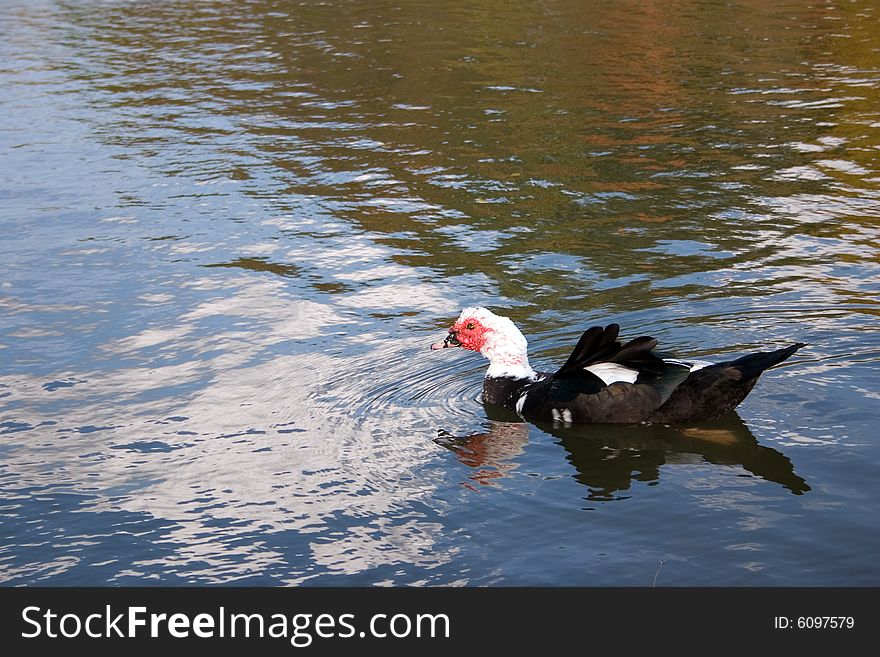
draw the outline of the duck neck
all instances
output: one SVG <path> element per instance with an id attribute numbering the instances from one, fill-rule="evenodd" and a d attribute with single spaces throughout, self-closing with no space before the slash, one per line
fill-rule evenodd
<path id="1" fill-rule="evenodd" d="M 536 373 L 530 366 L 526 351 L 500 349 L 496 347 L 489 347 L 482 351 L 483 355 L 489 359 L 490 365 L 486 373 L 486 378 L 536 379 Z"/>

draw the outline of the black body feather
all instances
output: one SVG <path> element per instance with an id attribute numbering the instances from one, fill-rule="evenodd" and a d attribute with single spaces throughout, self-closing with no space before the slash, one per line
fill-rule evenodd
<path id="1" fill-rule="evenodd" d="M 483 397 L 484 402 L 518 411 L 523 417 L 539 421 L 561 421 L 567 423 L 628 423 L 645 422 L 676 423 L 717 418 L 733 410 L 748 394 L 763 371 L 786 360 L 805 344 L 800 342 L 776 351 L 755 353 L 730 361 L 708 366 L 692 372 L 688 365 L 678 362 L 668 362 L 652 353 L 658 341 L 650 336 L 639 337 L 622 345 L 618 340 L 619 325 L 612 324 L 606 327 L 592 327 L 583 333 L 565 363 L 554 374 L 539 374 L 537 379 L 489 378 L 484 380 Z M 610 362 L 637 371 L 636 383 L 616 382 L 609 384 L 585 367 Z"/>

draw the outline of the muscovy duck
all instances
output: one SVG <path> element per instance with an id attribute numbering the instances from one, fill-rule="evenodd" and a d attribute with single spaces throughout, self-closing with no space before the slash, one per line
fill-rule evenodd
<path id="1" fill-rule="evenodd" d="M 568 359 L 556 373 L 538 373 L 529 365 L 526 338 L 509 318 L 496 315 L 483 307 L 470 307 L 463 310 L 444 340 L 431 345 L 431 349 L 461 347 L 479 352 L 490 361 L 482 392 L 483 403 L 503 406 L 530 420 L 569 424 L 586 423 L 629 423 L 652 422 L 670 424 L 718 418 L 734 409 L 749 393 L 763 371 L 785 360 L 806 344 L 799 342 L 775 351 L 754 353 L 732 360 L 715 363 L 662 358 L 652 353 L 658 340 L 647 336 L 638 337 L 624 344 L 618 342 L 619 326 L 593 327 L 584 332 Z"/>

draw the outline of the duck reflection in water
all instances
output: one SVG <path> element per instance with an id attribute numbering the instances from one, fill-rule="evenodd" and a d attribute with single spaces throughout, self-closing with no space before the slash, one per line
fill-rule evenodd
<path id="1" fill-rule="evenodd" d="M 741 467 L 755 476 L 781 485 L 794 494 L 800 495 L 811 490 L 805 480 L 797 475 L 790 460 L 778 450 L 760 445 L 738 414 L 731 413 L 718 420 L 680 427 L 661 425 L 576 425 L 564 427 L 559 424 L 535 424 L 539 429 L 558 438 L 576 472 L 574 478 L 589 489 L 587 499 L 601 501 L 627 498 L 619 492 L 629 490 L 633 480 L 649 483 L 659 481 L 661 465 L 704 463 Z M 441 430 L 435 442 L 453 451 L 461 463 L 476 470 L 469 478 L 477 484 L 492 484 L 516 468 L 529 439 L 530 425 L 508 411 L 486 405 L 489 431 L 458 437 Z"/>

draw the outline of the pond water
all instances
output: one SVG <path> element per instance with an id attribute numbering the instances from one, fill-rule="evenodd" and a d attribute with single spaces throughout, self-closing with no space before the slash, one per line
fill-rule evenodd
<path id="1" fill-rule="evenodd" d="M 880 585 L 880 477 L 880 9 L 872 2 L 605 2 L 597 0 L 376 2 L 6 0 L 0 6 L 0 567 L 2 585 L 248 584 L 253 585 Z M 563 430 L 491 417 L 478 401 L 485 362 L 473 352 L 428 350 L 466 305 L 483 305 L 512 318 L 529 338 L 533 365 L 552 371 L 588 326 L 619 321 L 625 338 L 649 333 L 679 356 L 735 355 L 801 340 L 810 346 L 764 377 L 734 415 L 689 427 L 591 426 Z"/>

